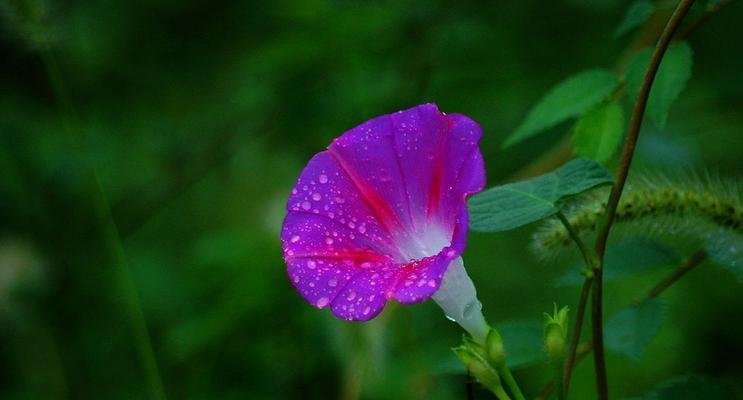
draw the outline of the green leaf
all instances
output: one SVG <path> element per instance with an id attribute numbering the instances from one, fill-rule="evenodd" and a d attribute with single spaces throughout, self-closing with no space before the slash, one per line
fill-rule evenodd
<path id="1" fill-rule="evenodd" d="M 663 322 L 664 312 L 662 304 L 659 299 L 651 299 L 638 305 L 627 308 L 617 313 L 607 321 L 605 341 L 606 347 L 615 352 L 625 355 L 634 360 L 638 361 L 647 346 L 660 330 Z"/>
<path id="2" fill-rule="evenodd" d="M 737 278 L 741 282 L 743 282 L 743 236 L 731 230 L 719 230 L 708 235 L 705 240 L 705 249 L 708 253 L 711 260 L 715 263 L 731 271 Z"/>
<path id="3" fill-rule="evenodd" d="M 599 164 L 592 160 L 584 159 L 574 159 L 551 173 L 528 180 L 494 187 L 472 197 L 469 201 L 469 209 L 472 229 L 477 231 L 496 232 L 510 230 L 534 222 L 552 215 L 561 210 L 565 199 L 601 185 L 611 184 L 612 178 L 608 172 Z"/>
<path id="4" fill-rule="evenodd" d="M 532 109 L 521 124 L 506 140 L 503 144 L 504 148 L 519 142 L 570 118 L 578 116 L 603 100 L 616 89 L 620 82 L 610 70 L 595 69 L 582 72 L 567 79 L 551 89 Z"/>
<path id="5" fill-rule="evenodd" d="M 700 399 L 709 400 L 727 400 L 736 398 L 734 393 L 727 387 L 721 385 L 705 377 L 692 374 L 688 374 L 683 376 L 673 378 L 663 382 L 655 389 L 635 399 L 640 400 L 696 400 Z"/>
<path id="6" fill-rule="evenodd" d="M 632 237 L 608 246 L 605 255 L 603 277 L 604 281 L 609 282 L 630 275 L 669 265 L 676 265 L 680 263 L 680 258 L 672 249 L 658 241 L 641 237 Z M 584 281 L 584 277 L 578 272 L 584 267 L 583 263 L 577 265 L 556 281 L 556 285 L 561 286 L 579 285 Z"/>
<path id="7" fill-rule="evenodd" d="M 616 150 L 621 140 L 625 122 L 623 108 L 618 102 L 613 101 L 601 104 L 583 115 L 577 122 L 573 131 L 573 141 L 577 154 L 584 157 L 590 158 L 603 163 L 609 160 Z"/>
<path id="8" fill-rule="evenodd" d="M 646 113 L 650 120 L 660 129 L 664 129 L 667 121 L 667 116 L 671 106 L 683 90 L 691 76 L 692 62 L 692 50 L 686 42 L 680 42 L 670 46 L 665 54 L 653 83 L 647 105 Z M 633 102 L 637 99 L 652 53 L 652 49 L 646 49 L 639 52 L 629 63 L 626 74 L 628 93 Z"/>
<path id="9" fill-rule="evenodd" d="M 653 2 L 645 0 L 640 0 L 634 2 L 628 9 L 622 21 L 617 28 L 614 34 L 614 38 L 618 38 L 646 22 L 657 9 Z"/>
<path id="10" fill-rule="evenodd" d="M 503 339 L 507 356 L 506 361 L 507 365 L 511 368 L 521 368 L 538 362 L 544 360 L 544 345 L 542 340 L 543 332 L 543 328 L 539 321 L 523 320 L 512 320 L 502 322 L 497 324 L 497 328 Z"/>

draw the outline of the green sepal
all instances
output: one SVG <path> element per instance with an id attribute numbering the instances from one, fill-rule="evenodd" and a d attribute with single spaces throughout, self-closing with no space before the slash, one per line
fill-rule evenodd
<path id="1" fill-rule="evenodd" d="M 558 310 L 556 303 L 552 315 L 544 313 L 544 339 L 545 349 L 550 360 L 562 359 L 565 353 L 566 347 L 566 341 L 568 330 L 568 318 L 569 308 L 566 306 Z"/>

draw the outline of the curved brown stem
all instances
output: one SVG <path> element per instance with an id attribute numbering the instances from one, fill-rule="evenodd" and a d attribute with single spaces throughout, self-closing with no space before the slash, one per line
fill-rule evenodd
<path id="1" fill-rule="evenodd" d="M 586 277 L 581 292 L 577 309 L 576 318 L 571 334 L 571 339 L 568 354 L 566 358 L 565 366 L 563 372 L 563 398 L 567 398 L 568 396 L 571 377 L 574 366 L 578 359 L 578 342 L 580 339 L 587 301 L 591 286 L 593 281 L 592 277 Z"/>
<path id="2" fill-rule="evenodd" d="M 676 35 L 675 40 L 683 40 L 696 30 L 705 22 L 726 7 L 732 4 L 735 0 L 723 0 L 717 4 L 712 7 L 693 22 L 687 27 Z"/>
<path id="3" fill-rule="evenodd" d="M 597 237 L 595 247 L 598 258 L 598 267 L 595 272 L 592 295 L 592 332 L 594 347 L 594 357 L 597 387 L 597 395 L 599 400 L 604 400 L 608 398 L 608 388 L 603 343 L 603 327 L 602 265 L 609 233 L 616 214 L 616 210 L 628 175 L 651 88 L 663 57 L 677 29 L 693 4 L 695 0 L 682 0 L 678 4 L 659 39 L 652 56 L 643 81 L 631 119 L 621 155 L 619 166 L 614 186 L 610 194 L 603 221 Z"/>
<path id="4" fill-rule="evenodd" d="M 652 288 L 647 294 L 646 299 L 651 299 L 656 297 L 687 273 L 703 262 L 707 258 L 707 254 L 705 250 L 700 250 L 696 252 L 670 274 Z"/>

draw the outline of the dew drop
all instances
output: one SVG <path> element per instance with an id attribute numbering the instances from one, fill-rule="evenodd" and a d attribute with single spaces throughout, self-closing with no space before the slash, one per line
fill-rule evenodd
<path id="1" fill-rule="evenodd" d="M 338 285 L 338 281 L 336 277 L 331 277 L 333 278 L 329 279 L 328 284 L 329 287 L 336 287 Z"/>
<path id="2" fill-rule="evenodd" d="M 321 174 L 320 176 L 319 174 L 318 181 L 322 184 L 324 184 L 328 182 L 328 178 L 327 175 L 323 174 Z"/>
<path id="3" fill-rule="evenodd" d="M 311 269 L 315 269 L 316 267 L 316 262 L 313 260 L 309 260 L 307 263 L 307 268 Z"/>
<path id="4" fill-rule="evenodd" d="M 311 206 L 310 202 L 306 201 L 304 201 L 301 205 L 301 206 L 304 210 L 308 210 L 312 207 Z"/>
<path id="5" fill-rule="evenodd" d="M 435 280 L 431 279 L 432 280 L 429 280 L 427 284 L 429 285 L 427 286 L 434 288 L 432 287 L 436 287 L 436 283 Z"/>
<path id="6" fill-rule="evenodd" d="M 471 301 L 465 305 L 463 312 L 463 316 L 466 320 L 473 316 L 473 313 L 477 310 L 481 309 L 481 303 L 478 301 Z"/>
<path id="7" fill-rule="evenodd" d="M 363 315 L 368 315 L 370 313 L 371 309 L 368 305 L 363 311 Z"/>
<path id="8" fill-rule="evenodd" d="M 312 194 L 312 198 L 314 201 L 318 201 L 322 198 L 321 197 L 320 193 L 316 193 L 318 192 Z"/>
<path id="9" fill-rule="evenodd" d="M 326 297 L 321 297 L 316 303 L 317 307 L 321 308 L 326 306 L 329 302 L 329 299 Z"/>
<path id="10" fill-rule="evenodd" d="M 366 231 L 366 229 L 364 225 L 360 225 L 358 229 L 359 233 L 364 234 Z"/>
<path id="11" fill-rule="evenodd" d="M 350 290 L 347 295 L 346 298 L 348 301 L 351 301 L 356 298 L 357 293 L 353 290 Z"/>
<path id="12" fill-rule="evenodd" d="M 333 240 L 332 238 L 328 237 L 329 238 L 326 238 L 325 242 L 327 243 L 325 244 L 332 245 L 334 241 Z"/>
<path id="13" fill-rule="evenodd" d="M 299 235 L 293 235 L 290 240 L 293 243 L 297 243 L 295 242 L 299 241 L 300 237 Z"/>

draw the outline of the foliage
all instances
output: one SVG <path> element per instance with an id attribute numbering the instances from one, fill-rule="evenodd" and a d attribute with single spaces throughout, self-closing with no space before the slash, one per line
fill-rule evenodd
<path id="1" fill-rule="evenodd" d="M 503 144 L 504 147 L 510 146 L 534 135 L 567 119 L 580 115 L 601 101 L 613 92 L 620 83 L 612 72 L 598 69 L 581 72 L 563 81 L 550 90 L 532 109 L 522 123 Z"/>
<path id="2" fill-rule="evenodd" d="M 649 119 L 661 130 L 665 128 L 668 114 L 671 106 L 683 90 L 691 76 L 692 58 L 692 51 L 688 43 L 682 42 L 670 46 L 667 53 L 662 62 L 648 99 L 647 112 Z M 626 78 L 630 99 L 636 99 L 641 87 L 643 77 L 651 56 L 651 49 L 648 48 L 637 53 L 630 62 L 627 69 Z"/>
<path id="3" fill-rule="evenodd" d="M 530 399 L 552 378 L 545 359 L 539 315 L 554 302 L 570 305 L 573 320 L 580 276 L 575 257 L 536 257 L 527 250 L 533 233 L 530 224 L 573 206 L 577 194 L 610 180 L 617 168 L 617 152 L 668 5 L 664 2 L 463 2 L 423 1 L 158 2 L 0 1 L 0 253 L 0 369 L 4 376 L 1 399 L 130 398 L 269 399 L 463 399 L 466 373 L 450 351 L 461 336 L 431 301 L 408 307 L 390 305 L 375 321 L 350 325 L 308 306 L 290 288 L 277 239 L 287 197 L 303 164 L 339 134 L 370 117 L 433 101 L 444 110 L 466 114 L 483 125 L 482 148 L 491 190 L 473 199 L 472 224 L 484 230 L 516 229 L 497 235 L 470 233 L 464 258 L 490 322 L 501 331 L 507 363 Z M 651 221 L 640 239 L 611 234 L 605 268 L 606 333 L 612 398 L 733 398 L 742 396 L 740 281 L 741 254 L 737 230 L 681 217 L 702 241 L 689 241 L 683 231 L 665 232 Z M 717 171 L 733 184 L 741 180 L 743 81 L 738 36 L 743 9 L 738 2 L 715 15 L 667 52 L 652 90 L 630 177 L 659 169 Z M 683 259 L 703 246 L 709 258 L 651 302 L 627 308 Z M 576 366 L 569 398 L 596 398 L 590 355 Z M 478 202 L 498 194 L 521 210 L 499 209 L 500 201 L 478 214 Z M 721 2 L 703 2 L 686 18 L 681 30 Z M 585 158 L 567 177 L 560 169 L 575 153 Z M 723 198 L 739 186 L 714 185 Z M 695 375 L 665 380 L 691 370 L 714 381 Z M 569 181 L 577 186 L 541 186 Z"/>
<path id="4" fill-rule="evenodd" d="M 598 186 L 610 184 L 612 179 L 606 170 L 594 161 L 586 159 L 575 159 L 551 173 L 529 180 L 494 187 L 472 197 L 469 202 L 469 207 L 472 228 L 479 231 L 496 232 L 510 230 L 545 218 L 555 214 L 561 210 L 566 199 Z"/>

